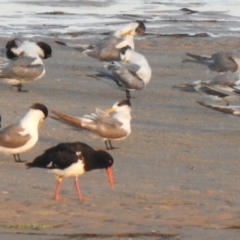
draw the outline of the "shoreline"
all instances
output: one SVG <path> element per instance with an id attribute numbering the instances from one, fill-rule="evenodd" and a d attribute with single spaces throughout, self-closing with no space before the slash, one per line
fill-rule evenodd
<path id="1" fill-rule="evenodd" d="M 55 185 L 54 176 L 43 169 L 26 170 L 24 165 L 15 163 L 12 156 L 0 155 L 1 199 L 0 236 L 19 239 L 69 239 L 71 234 L 102 234 L 111 235 L 135 233 L 155 233 L 160 235 L 147 236 L 148 239 L 155 239 L 163 233 L 176 234 L 182 239 L 204 239 L 211 238 L 220 239 L 224 236 L 229 239 L 238 239 L 240 222 L 239 212 L 240 200 L 238 196 L 239 190 L 239 144 L 240 138 L 238 117 L 225 115 L 199 106 L 195 101 L 202 99 L 201 95 L 173 90 L 172 86 L 178 83 L 189 83 L 198 79 L 205 80 L 211 79 L 217 74 L 207 74 L 204 66 L 181 62 L 187 52 L 208 54 L 223 49 L 227 51 L 237 48 L 239 44 L 238 38 L 158 38 L 135 40 L 136 50 L 146 56 L 153 71 L 151 80 L 144 90 L 132 93 L 132 133 L 126 140 L 113 143 L 120 148 L 109 152 L 114 156 L 113 175 L 116 188 L 110 189 L 103 171 L 93 171 L 79 177 L 79 182 L 84 195 L 93 199 L 88 202 L 78 202 L 73 187 L 72 179 L 64 179 L 60 194 L 66 198 L 67 202 L 55 202 L 52 198 Z M 88 78 L 87 74 L 92 73 L 92 68 L 101 68 L 103 64 L 76 51 L 55 44 L 53 39 L 46 39 L 53 49 L 53 56 L 45 61 L 46 75 L 40 80 L 24 85 L 31 92 L 25 93 L 18 93 L 5 84 L 1 83 L 0 94 L 2 127 L 15 122 L 23 116 L 33 102 L 37 101 L 45 104 L 50 109 L 77 116 L 93 112 L 96 107 L 105 109 L 117 101 L 125 98 L 125 93 L 111 88 L 103 82 Z M 82 141 L 97 149 L 104 149 L 104 143 L 96 139 L 92 139 L 87 132 L 76 130 L 49 117 L 42 124 L 39 141 L 33 149 L 21 155 L 24 160 L 30 161 L 48 148 L 62 142 Z M 31 230 L 31 225 L 46 226 L 39 230 Z M 4 47 L 6 39 L 0 38 L 0 44 Z M 137 239 L 144 237 L 136 234 L 130 238 Z M 122 239 L 128 239 L 130 235 L 122 235 Z M 8 224 L 16 227 L 7 228 Z M 100 239 L 109 239 L 109 236 L 104 237 Z"/>

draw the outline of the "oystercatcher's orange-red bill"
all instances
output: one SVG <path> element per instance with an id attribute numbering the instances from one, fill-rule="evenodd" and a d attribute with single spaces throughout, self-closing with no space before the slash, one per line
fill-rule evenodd
<path id="1" fill-rule="evenodd" d="M 112 171 L 110 167 L 109 167 L 107 168 L 106 169 L 107 173 L 110 185 L 112 186 L 110 187 L 114 187 L 114 183 L 112 173 Z"/>

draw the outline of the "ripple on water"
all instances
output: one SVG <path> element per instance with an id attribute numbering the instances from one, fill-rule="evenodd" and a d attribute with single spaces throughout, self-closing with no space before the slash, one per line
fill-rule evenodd
<path id="1" fill-rule="evenodd" d="M 217 4 L 216 0 L 214 3 L 203 1 L 193 1 L 189 2 L 185 0 L 179 1 L 150 1 L 144 0 L 124 1 L 116 1 L 112 2 L 100 0 L 96 1 L 63 1 L 59 0 L 51 1 L 24 1 L 2 0 L 0 12 L 0 27 L 1 36 L 9 37 L 15 33 L 24 36 L 39 36 L 69 38 L 89 38 L 99 34 L 103 35 L 114 30 L 117 26 L 126 22 L 138 20 L 145 20 L 147 25 L 147 35 L 144 37 L 165 36 L 200 36 L 234 36 L 238 34 L 240 28 L 239 11 L 237 11 L 236 3 L 232 0 L 225 1 L 225 4 Z"/>

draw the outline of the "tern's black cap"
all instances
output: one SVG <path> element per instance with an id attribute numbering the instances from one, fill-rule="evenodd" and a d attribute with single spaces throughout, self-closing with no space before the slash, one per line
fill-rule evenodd
<path id="1" fill-rule="evenodd" d="M 15 38 L 11 40 L 10 40 L 7 42 L 5 47 L 6 49 L 11 48 L 15 48 L 16 47 L 17 48 L 18 47 L 16 43 L 16 38 Z"/>
<path id="2" fill-rule="evenodd" d="M 145 25 L 143 21 L 137 20 L 136 22 L 139 24 L 137 28 L 135 30 L 136 34 L 139 36 L 143 35 L 145 33 L 146 29 Z"/>
<path id="3" fill-rule="evenodd" d="M 43 50 L 44 54 L 43 59 L 46 59 L 52 56 L 52 49 L 49 44 L 48 44 L 44 42 L 40 41 L 41 42 L 37 42 L 37 45 Z"/>
<path id="4" fill-rule="evenodd" d="M 126 105 L 131 106 L 131 103 L 129 99 L 125 99 L 121 101 L 118 101 L 120 102 L 116 105 L 120 107 L 121 106 L 122 106 Z"/>
<path id="5" fill-rule="evenodd" d="M 31 109 L 34 109 L 42 111 L 45 117 L 46 119 L 48 115 L 48 110 L 46 106 L 40 103 L 34 103 L 31 107 Z"/>
<path id="6" fill-rule="evenodd" d="M 5 47 L 6 49 L 6 57 L 9 59 L 13 59 L 19 57 L 19 55 L 15 53 L 13 53 L 15 52 L 11 50 L 14 48 L 18 48 L 17 44 L 16 43 L 17 38 L 13 38 L 15 39 L 10 40 L 7 42 Z"/>

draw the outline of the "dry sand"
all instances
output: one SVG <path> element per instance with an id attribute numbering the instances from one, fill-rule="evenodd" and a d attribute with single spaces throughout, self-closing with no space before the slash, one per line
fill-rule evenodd
<path id="1" fill-rule="evenodd" d="M 16 164 L 11 156 L 1 154 L 0 165 L 0 214 L 0 239 L 50 239 L 54 240 L 65 239 L 191 239 L 238 239 L 240 232 L 240 184 L 239 165 L 240 119 L 210 110 L 196 104 L 196 100 L 202 99 L 200 95 L 172 90 L 172 84 L 191 82 L 199 79 L 206 80 L 211 79 L 215 74 L 207 74 L 205 67 L 188 63 L 180 63 L 186 52 L 209 53 L 220 50 L 231 50 L 239 46 L 239 39 L 217 38 L 155 38 L 136 41 L 136 50 L 145 55 L 154 71 L 151 81 L 143 91 L 133 93 L 132 108 L 132 135 L 122 142 L 113 142 L 120 148 L 110 152 L 115 160 L 113 167 L 115 188 L 111 190 L 104 171 L 93 171 L 80 177 L 80 185 L 84 195 L 92 199 L 87 202 L 78 202 L 73 185 L 73 179 L 64 179 L 61 190 L 61 196 L 66 198 L 66 202 L 57 202 L 52 199 L 55 186 L 55 177 L 43 169 L 26 170 L 24 164 Z M 18 93 L 7 85 L 1 84 L 0 95 L 2 122 L 3 127 L 20 119 L 34 101 L 46 104 L 49 109 L 80 116 L 94 111 L 95 107 L 104 109 L 125 97 L 125 93 L 111 88 L 103 82 L 85 76 L 94 72 L 89 66 L 102 67 L 101 63 L 82 54 L 57 45 L 51 39 L 46 41 L 53 47 L 53 57 L 45 61 L 47 73 L 43 79 L 26 85 L 30 93 Z M 82 141 L 97 149 L 104 148 L 104 143 L 91 137 L 84 131 L 79 131 L 49 118 L 43 124 L 40 130 L 40 140 L 34 148 L 21 155 L 23 159 L 31 161 L 45 149 L 62 142 Z M 1 45 L 5 45 L 6 39 L 1 39 Z"/>

